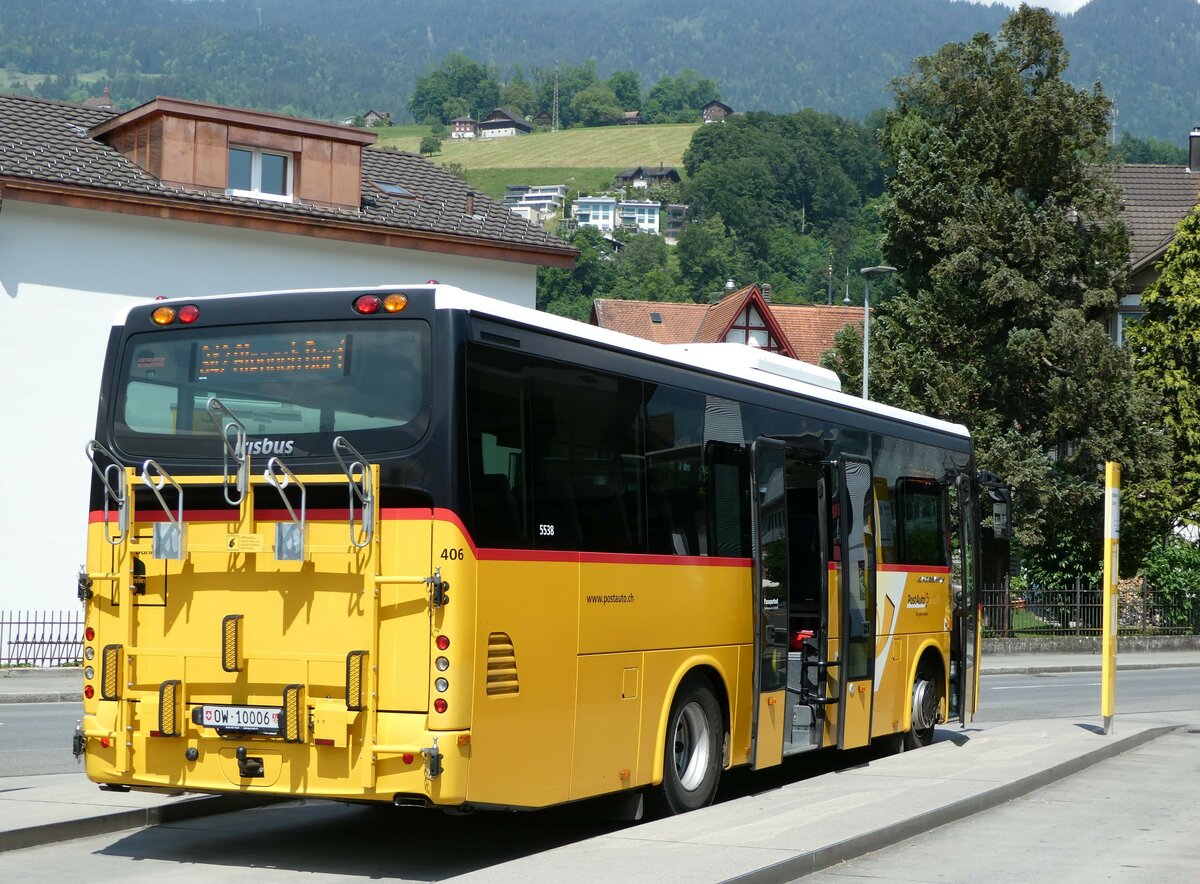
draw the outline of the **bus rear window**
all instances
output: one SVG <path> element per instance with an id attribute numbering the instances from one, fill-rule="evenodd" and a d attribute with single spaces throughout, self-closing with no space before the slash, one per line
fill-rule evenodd
<path id="1" fill-rule="evenodd" d="M 131 336 L 126 345 L 116 399 L 114 431 L 116 445 L 129 454 L 152 456 L 210 456 L 221 449 L 206 404 L 215 396 L 243 422 L 251 439 L 263 442 L 251 451 L 299 455 L 328 455 L 335 435 L 346 435 L 359 450 L 383 451 L 408 447 L 422 436 L 429 420 L 430 330 L 424 321 L 386 323 L 299 323 L 163 332 Z"/>

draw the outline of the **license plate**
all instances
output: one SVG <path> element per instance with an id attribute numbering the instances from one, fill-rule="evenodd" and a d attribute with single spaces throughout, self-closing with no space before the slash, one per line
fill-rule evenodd
<path id="1" fill-rule="evenodd" d="M 220 732 L 254 733 L 276 735 L 280 734 L 280 707 L 229 705 L 202 705 L 193 709 L 193 722 L 204 727 L 212 728 Z"/>

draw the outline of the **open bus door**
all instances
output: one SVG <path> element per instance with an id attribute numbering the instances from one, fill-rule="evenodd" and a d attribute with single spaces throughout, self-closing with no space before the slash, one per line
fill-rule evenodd
<path id="1" fill-rule="evenodd" d="M 953 670 L 951 679 L 950 712 L 964 726 L 970 723 L 977 707 L 978 685 L 978 653 L 980 642 L 981 619 L 979 609 L 980 557 L 980 482 L 976 476 L 961 473 L 957 478 L 955 485 L 958 554 L 957 583 L 954 587 L 954 620 L 951 637 Z"/>
<path id="2" fill-rule="evenodd" d="M 835 516 L 829 520 L 835 546 L 830 567 L 837 565 L 837 586 L 829 586 L 831 609 L 829 618 L 830 638 L 825 658 L 838 660 L 837 747 L 841 750 L 869 745 L 871 737 L 875 655 L 876 569 L 874 531 L 874 496 L 871 464 L 863 458 L 847 456 L 838 460 L 831 474 L 833 488 L 829 497 Z"/>
<path id="3" fill-rule="evenodd" d="M 961 595 L 956 601 L 956 653 L 954 657 L 956 680 L 952 697 L 962 697 L 963 701 L 949 711 L 964 725 L 970 722 L 978 706 L 980 668 L 979 657 L 983 619 L 981 602 L 984 588 L 990 585 L 1007 595 L 1007 577 L 1009 570 L 1011 523 L 1012 489 L 1000 476 L 980 470 L 975 477 L 960 476 L 958 481 L 959 521 L 959 543 L 962 550 Z"/>
<path id="4" fill-rule="evenodd" d="M 753 582 L 754 608 L 756 618 L 754 690 L 756 701 L 753 707 L 751 765 L 755 769 L 776 765 L 782 761 L 787 722 L 789 581 L 788 567 L 789 563 L 786 479 L 786 445 L 780 440 L 761 438 L 752 445 L 751 456 Z"/>

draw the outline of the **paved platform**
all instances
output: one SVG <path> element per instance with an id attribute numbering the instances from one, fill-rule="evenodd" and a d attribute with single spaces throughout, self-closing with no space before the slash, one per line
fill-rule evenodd
<path id="1" fill-rule="evenodd" d="M 774 791 L 734 800 L 685 815 L 655 821 L 533 855 L 448 880 L 457 884 L 495 884 L 555 880 L 660 884 L 665 881 L 785 882 L 1009 801 L 1171 731 L 1174 727 L 1149 723 L 1121 722 L 1117 735 L 1102 735 L 1098 722 L 1058 720 L 1019 722 L 962 731 L 938 730 L 941 740 L 930 747 L 792 784 Z"/>

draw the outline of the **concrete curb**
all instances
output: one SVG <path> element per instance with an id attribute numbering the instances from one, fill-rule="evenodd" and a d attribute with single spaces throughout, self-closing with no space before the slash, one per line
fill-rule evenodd
<path id="1" fill-rule="evenodd" d="M 233 795 L 198 797 L 159 807 L 130 809 L 79 819 L 66 820 L 0 832 L 0 853 L 136 828 L 146 827 L 257 807 L 280 800 L 276 797 Z"/>
<path id="2" fill-rule="evenodd" d="M 748 884 L 783 884 L 841 862 L 873 852 L 963 818 L 997 806 L 1041 788 L 1180 728 L 1179 724 L 1151 728 L 1128 737 L 1119 738 L 1087 753 L 1011 783 L 1001 785 L 971 797 L 913 817 L 726 880 Z"/>
<path id="3" fill-rule="evenodd" d="M 33 703 L 66 702 L 82 702 L 83 697 L 82 692 L 47 692 L 20 694 L 0 694 L 0 704 Z"/>
<path id="4" fill-rule="evenodd" d="M 980 675 L 1024 675 L 1055 674 L 1085 672 L 1102 672 L 1101 664 L 1094 664 L 1003 666 L 997 666 L 983 669 Z M 1181 668 L 1195 668 L 1198 664 L 1194 662 L 1132 663 L 1118 663 L 1117 672 L 1128 671 Z"/>

